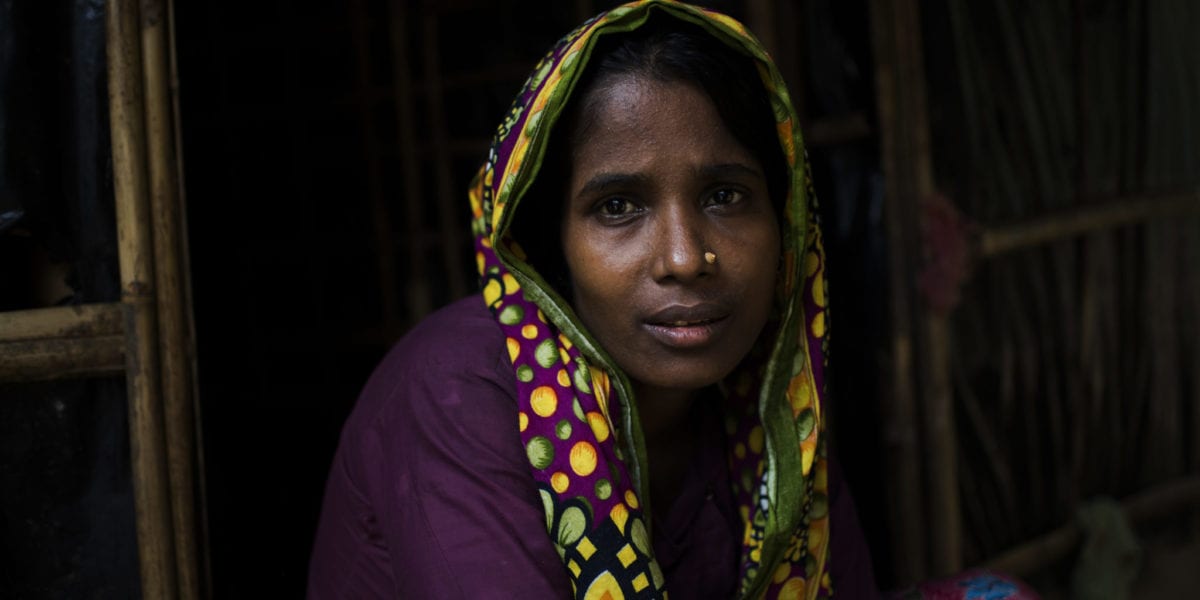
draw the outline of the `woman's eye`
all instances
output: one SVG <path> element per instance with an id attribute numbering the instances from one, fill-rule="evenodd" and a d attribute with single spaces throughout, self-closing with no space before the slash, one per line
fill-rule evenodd
<path id="1" fill-rule="evenodd" d="M 603 201 L 598 208 L 601 215 L 608 217 L 622 217 L 636 212 L 636 207 L 627 199 L 619 197 L 613 197 Z"/>
<path id="2" fill-rule="evenodd" d="M 707 204 L 717 206 L 723 206 L 736 203 L 744 199 L 744 194 L 736 189 L 728 188 L 723 188 L 712 193 L 709 198 Z"/>

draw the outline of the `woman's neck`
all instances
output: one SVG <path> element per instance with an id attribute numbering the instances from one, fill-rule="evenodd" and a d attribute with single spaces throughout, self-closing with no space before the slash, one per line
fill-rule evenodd
<path id="1" fill-rule="evenodd" d="M 697 391 L 664 390 L 640 386 L 635 383 L 634 387 L 644 437 L 649 465 L 649 479 L 651 499 L 658 513 L 663 514 L 670 509 L 681 490 L 695 450 L 695 433 L 690 416 L 694 402 L 701 394 Z"/>
<path id="2" fill-rule="evenodd" d="M 665 438 L 675 437 L 676 432 L 686 428 L 691 407 L 695 399 L 699 394 L 695 391 L 684 391 L 656 388 L 634 383 L 634 391 L 637 402 L 642 429 L 647 445 L 651 446 Z"/>

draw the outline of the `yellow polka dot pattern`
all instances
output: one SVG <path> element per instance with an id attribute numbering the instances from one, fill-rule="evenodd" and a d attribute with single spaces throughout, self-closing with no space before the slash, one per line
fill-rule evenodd
<path id="1" fill-rule="evenodd" d="M 556 411 L 558 402 L 557 395 L 551 386 L 542 386 L 535 389 L 531 395 L 530 404 L 534 413 L 541 417 L 551 417 Z"/>

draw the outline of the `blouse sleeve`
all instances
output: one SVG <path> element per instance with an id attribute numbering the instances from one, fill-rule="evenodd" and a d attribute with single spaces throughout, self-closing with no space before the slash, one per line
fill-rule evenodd
<path id="1" fill-rule="evenodd" d="M 853 499 L 836 459 L 830 458 L 828 472 L 829 482 L 831 526 L 830 536 L 831 550 L 831 576 L 833 584 L 833 594 L 835 598 L 873 600 L 880 597 L 874 578 L 871 556 L 859 523 Z"/>
<path id="2" fill-rule="evenodd" d="M 565 598 L 571 595 L 570 583 L 545 528 L 545 519 L 518 434 L 515 390 L 506 390 L 497 364 L 484 372 L 467 368 L 454 359 L 425 356 L 416 367 L 408 364 L 397 373 L 373 377 L 345 429 L 328 485 L 310 568 L 309 591 L 310 598 L 363 597 L 442 598 Z"/>

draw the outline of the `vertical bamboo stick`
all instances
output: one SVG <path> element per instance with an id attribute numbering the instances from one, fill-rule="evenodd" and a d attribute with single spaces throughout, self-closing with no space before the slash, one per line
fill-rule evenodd
<path id="1" fill-rule="evenodd" d="M 961 569 L 961 523 L 957 468 L 957 447 L 953 403 L 953 389 L 950 374 L 950 324 L 947 316 L 921 306 L 924 359 L 921 369 L 924 406 L 923 411 L 926 440 L 926 456 L 930 489 L 928 504 L 931 534 L 929 540 L 931 567 L 934 574 L 952 573 Z M 907 137 L 906 149 L 894 166 L 907 171 L 908 187 L 900 198 L 909 213 L 918 213 L 922 201 L 934 194 L 933 171 L 929 135 L 919 0 L 899 0 L 892 24 L 895 29 L 896 71 L 902 84 L 896 87 L 899 103 L 898 120 L 902 125 L 898 135 Z M 911 279 L 914 271 L 900 274 Z"/>
<path id="2" fill-rule="evenodd" d="M 175 180 L 178 197 L 180 263 L 183 292 L 183 312 L 186 325 L 187 352 L 189 371 L 191 376 L 190 387 L 193 416 L 192 423 L 192 434 L 197 441 L 194 456 L 197 507 L 195 511 L 198 561 L 200 573 L 201 597 L 211 598 L 211 566 L 208 556 L 209 541 L 206 502 L 207 497 L 203 443 L 202 414 L 200 404 L 196 347 L 196 331 L 194 317 L 186 198 L 183 166 L 184 162 L 179 92 L 178 65 L 175 37 L 175 19 L 174 0 L 166 0 L 167 12 L 168 62 L 174 135 Z"/>
<path id="3" fill-rule="evenodd" d="M 427 12 L 424 17 L 423 28 L 424 36 L 424 71 L 428 85 L 427 96 L 431 135 L 435 161 L 434 170 L 440 232 L 443 242 L 443 265 L 452 297 L 458 298 L 466 294 L 462 273 L 466 265 L 462 258 L 460 240 L 466 239 L 459 233 L 466 231 L 466 221 L 457 221 L 455 206 L 459 205 L 458 197 L 463 194 L 456 194 L 451 172 L 451 155 L 449 149 L 448 120 L 445 112 L 439 52 L 438 17 L 434 12 Z M 467 182 L 461 182 L 459 186 L 465 186 Z"/>
<path id="4" fill-rule="evenodd" d="M 367 9 L 364 0 L 355 0 L 351 5 L 351 29 L 356 58 L 355 81 L 363 139 L 364 160 L 367 172 L 367 181 L 376 249 L 377 268 L 382 302 L 382 316 L 383 328 L 389 339 L 397 333 L 398 305 L 395 248 L 392 230 L 391 216 L 385 196 L 377 141 L 370 67 L 370 22 L 367 15 Z"/>
<path id="5" fill-rule="evenodd" d="M 1184 473 L 1183 460 L 1187 453 L 1183 450 L 1183 391 L 1179 385 L 1182 381 L 1179 356 L 1180 315 L 1176 312 L 1176 302 L 1180 292 L 1174 263 L 1179 255 L 1179 240 L 1175 239 L 1177 229 L 1174 223 L 1158 221 L 1147 223 L 1144 242 L 1146 248 L 1144 262 L 1146 305 L 1151 309 L 1146 311 L 1146 342 L 1153 350 L 1154 357 L 1149 385 L 1146 438 L 1144 447 L 1145 467 L 1142 471 L 1142 485 L 1149 485 Z"/>
<path id="6" fill-rule="evenodd" d="M 413 325 L 432 310 L 432 296 L 426 270 L 426 246 L 423 234 L 425 230 L 423 217 L 420 173 L 416 139 L 413 100 L 412 70 L 408 49 L 409 40 L 408 33 L 409 16 L 406 4 L 399 2 L 389 3 L 390 19 L 390 36 L 398 139 L 406 222 L 404 227 L 407 247 L 408 269 L 406 285 L 408 297 L 407 326 Z"/>
<path id="7" fill-rule="evenodd" d="M 176 594 L 175 557 L 162 425 L 162 407 L 159 403 L 159 369 L 156 322 L 153 248 L 148 197 L 138 9 L 137 0 L 109 0 L 106 10 L 107 60 L 120 269 L 127 336 L 127 378 L 132 472 L 143 596 L 150 598 L 174 598 Z"/>
<path id="8" fill-rule="evenodd" d="M 1181 297 L 1189 328 L 1180 332 L 1190 351 L 1190 361 L 1184 367 L 1188 374 L 1190 394 L 1181 399 L 1192 419 L 1189 426 L 1191 444 L 1188 468 L 1191 473 L 1200 474 L 1200 315 L 1200 278 L 1192 271 L 1190 276 L 1181 277 L 1181 283 L 1184 293 Z M 1200 262 L 1200 218 L 1193 218 L 1182 223 L 1183 239 L 1179 266 L 1181 274 L 1188 271 Z M 1200 538 L 1200 514 L 1194 514 L 1191 523 L 1193 539 Z"/>
<path id="9" fill-rule="evenodd" d="M 912 250 L 915 242 L 918 187 L 906 158 L 911 152 L 911 136 L 906 135 L 904 76 L 896 54 L 899 43 L 896 25 L 896 3 L 888 0 L 872 0 L 870 7 L 883 166 L 886 177 L 885 220 L 889 252 L 889 290 L 891 338 L 889 364 L 885 371 L 890 380 L 884 389 L 891 389 L 891 397 L 882 399 L 881 407 L 884 429 L 885 464 L 888 475 L 887 490 L 890 497 L 888 520 L 891 532 L 893 568 L 898 586 L 912 583 L 925 575 L 925 543 L 921 501 L 921 474 L 918 459 L 918 434 L 914 393 L 913 364 Z"/>
<path id="10" fill-rule="evenodd" d="M 957 435 L 954 417 L 952 384 L 950 375 L 951 347 L 950 324 L 947 316 L 926 311 L 923 319 L 926 335 L 926 351 L 922 370 L 924 377 L 924 418 L 926 430 L 928 480 L 931 486 L 928 504 L 932 532 L 930 537 L 931 569 L 936 576 L 957 572 L 962 569 L 962 541 L 961 508 L 957 467 Z"/>
<path id="11" fill-rule="evenodd" d="M 807 52 L 799 42 L 809 38 L 803 33 L 807 20 L 802 18 L 803 9 L 798 0 L 784 0 L 777 3 L 776 17 L 779 25 L 779 34 L 776 41 L 777 51 L 773 56 L 783 76 L 789 87 L 792 103 L 803 124 L 813 121 L 806 112 L 806 107 L 803 100 L 805 93 L 804 69 L 802 68 Z M 811 148 L 816 141 L 811 126 L 804 132 L 806 144 Z M 862 118 L 863 124 L 866 125 L 866 119 Z"/>
<path id="12" fill-rule="evenodd" d="M 766 50 L 773 56 L 778 54 L 777 34 L 776 29 L 777 20 L 775 14 L 775 3 L 770 0 L 748 0 L 746 6 L 748 24 L 751 30 L 758 38 Z"/>
<path id="13" fill-rule="evenodd" d="M 196 600 L 200 594 L 196 538 L 194 468 L 195 445 L 188 350 L 188 334 L 185 316 L 181 268 L 180 218 L 171 99 L 166 37 L 167 15 L 162 0 L 142 0 L 141 35 L 149 177 L 150 209 L 152 220 L 162 398 L 165 419 L 166 445 L 179 598 L 186 600 Z"/>

